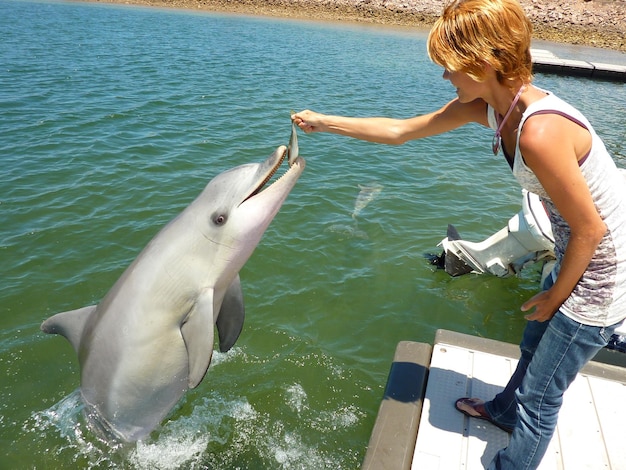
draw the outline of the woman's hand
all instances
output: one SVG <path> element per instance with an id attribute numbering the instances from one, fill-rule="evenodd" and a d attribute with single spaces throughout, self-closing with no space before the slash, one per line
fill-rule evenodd
<path id="1" fill-rule="evenodd" d="M 551 289 L 548 289 L 537 294 L 521 305 L 521 310 L 525 312 L 534 308 L 534 311 L 524 317 L 526 320 L 543 322 L 551 319 L 562 304 L 562 301 L 553 299 Z"/>
<path id="2" fill-rule="evenodd" d="M 302 111 L 291 115 L 292 121 L 302 130 L 306 133 L 317 132 L 323 132 L 324 130 L 322 123 L 323 114 L 318 113 L 308 110 L 304 110 Z"/>

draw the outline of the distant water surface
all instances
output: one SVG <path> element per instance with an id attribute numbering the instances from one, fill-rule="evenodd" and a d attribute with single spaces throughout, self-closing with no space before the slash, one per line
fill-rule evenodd
<path id="1" fill-rule="evenodd" d="M 503 160 L 490 154 L 491 132 L 475 126 L 398 147 L 370 144 L 330 135 L 300 135 L 300 152 L 309 162 L 304 174 L 241 274 L 248 309 L 245 328 L 233 351 L 216 355 L 204 383 L 189 392 L 151 439 L 130 448 L 112 448 L 98 441 L 83 424 L 77 392 L 79 376 L 74 352 L 64 339 L 40 334 L 39 323 L 54 313 L 97 303 L 156 232 L 184 208 L 216 173 L 243 163 L 260 161 L 289 139 L 289 110 L 311 108 L 336 114 L 409 116 L 434 109 L 454 97 L 454 91 L 427 57 L 424 32 L 89 4 L 45 3 L 0 0 L 0 160 L 3 168 L 0 183 L 0 364 L 4 376 L 0 384 L 0 468 L 87 468 L 356 469 L 362 461 L 398 340 L 431 342 L 438 327 L 517 343 L 524 322 L 518 306 L 535 292 L 539 273 L 531 268 L 522 277 L 506 280 L 471 275 L 453 279 L 430 266 L 423 255 L 436 252 L 449 222 L 466 238 L 478 242 L 500 228 L 519 209 L 520 191 Z M 574 103 L 588 116 L 621 166 L 626 167 L 625 85 L 538 74 L 536 82 Z M 369 186 L 368 199 L 356 199 Z"/>

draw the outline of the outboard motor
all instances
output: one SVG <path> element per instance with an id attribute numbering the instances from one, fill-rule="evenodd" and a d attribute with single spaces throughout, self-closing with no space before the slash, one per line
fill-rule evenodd
<path id="1" fill-rule="evenodd" d="M 542 280 L 550 273 L 555 262 L 554 251 L 554 239 L 549 219 L 543 204 L 537 194 L 522 190 L 522 209 L 508 221 L 507 226 L 483 241 L 475 243 L 462 240 L 453 224 L 448 226 L 447 235 L 438 245 L 443 247 L 443 254 L 431 257 L 431 263 L 443 269 L 450 275 L 454 277 L 472 272 L 481 274 L 488 273 L 502 278 L 517 274 L 526 266 L 540 261 L 544 261 Z M 626 353 L 626 320 L 616 330 L 609 342 L 607 349 Z M 626 178 L 626 169 L 621 171 Z"/>
<path id="2" fill-rule="evenodd" d="M 471 272 L 480 273 L 489 273 L 499 277 L 505 277 L 519 273 L 526 265 L 540 261 L 547 261 L 554 260 L 554 239 L 549 219 L 543 203 L 536 194 L 523 190 L 522 210 L 508 221 L 507 226 L 485 240 L 477 243 L 462 240 L 454 226 L 449 225 L 447 235 L 438 246 L 443 246 L 443 253 L 433 263 L 443 267 L 450 276 L 457 276 Z"/>

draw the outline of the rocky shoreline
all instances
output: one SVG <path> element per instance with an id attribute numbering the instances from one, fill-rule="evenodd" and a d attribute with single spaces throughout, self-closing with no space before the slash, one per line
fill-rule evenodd
<path id="1" fill-rule="evenodd" d="M 97 1 L 174 8 L 197 9 L 210 11 L 328 21 L 344 21 L 385 25 L 429 28 L 442 10 L 445 0 L 439 0 L 95 0 Z M 626 52 L 626 0 L 521 0 L 522 5 L 534 25 L 534 38 L 568 44 L 590 46 Z"/>

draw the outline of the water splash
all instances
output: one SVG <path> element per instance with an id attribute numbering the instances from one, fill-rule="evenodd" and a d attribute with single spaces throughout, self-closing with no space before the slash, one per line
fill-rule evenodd
<path id="1" fill-rule="evenodd" d="M 182 418 L 174 422 L 160 435 L 156 441 L 148 442 L 138 441 L 135 448 L 129 455 L 127 462 L 137 469 L 152 469 L 165 470 L 181 468 L 181 466 L 188 468 L 197 468 L 201 465 L 202 457 L 210 441 L 210 435 L 200 432 L 193 417 Z"/>
<path id="2" fill-rule="evenodd" d="M 97 438 L 91 431 L 83 415 L 84 407 L 80 394 L 80 390 L 76 390 L 48 409 L 34 413 L 29 421 L 23 425 L 23 430 L 27 433 L 35 433 L 39 439 L 53 435 L 60 436 L 62 444 L 57 444 L 51 451 L 59 457 L 63 456 L 65 460 L 70 456 L 74 464 L 81 465 L 87 461 L 86 468 L 114 468 L 116 457 L 124 454 L 124 445 L 108 443 Z"/>
<path id="3" fill-rule="evenodd" d="M 297 381 L 281 386 L 275 393 L 270 389 L 257 393 L 246 388 L 246 395 L 233 395 L 232 389 L 225 394 L 218 380 L 213 382 L 214 390 L 193 393 L 181 402 L 167 421 L 146 440 L 131 444 L 116 444 L 99 439 L 92 431 L 83 415 L 84 409 L 79 389 L 46 410 L 34 413 L 22 429 L 34 440 L 48 439 L 57 443 L 51 447 L 57 460 L 83 468 L 113 468 L 170 470 L 179 468 L 200 469 L 213 469 L 260 468 L 316 470 L 328 468 L 338 469 L 346 468 L 346 451 L 337 453 L 334 439 L 342 433 L 351 434 L 362 422 L 366 414 L 356 406 L 343 401 L 339 398 L 327 401 L 323 412 L 319 412 L 319 404 L 311 402 L 306 384 Z M 227 353 L 216 352 L 213 367 L 221 367 L 229 363 L 256 361 L 242 347 L 236 347 Z M 323 366 L 332 370 L 332 375 L 343 380 L 341 368 L 331 362 Z M 334 438 L 326 442 L 327 431 L 332 429 Z M 308 358 L 307 362 L 319 363 L 319 358 Z"/>
<path id="4" fill-rule="evenodd" d="M 296 412 L 300 413 L 308 408 L 306 403 L 307 395 L 302 385 L 296 383 L 290 386 L 286 390 L 286 402 L 289 407 Z"/>

